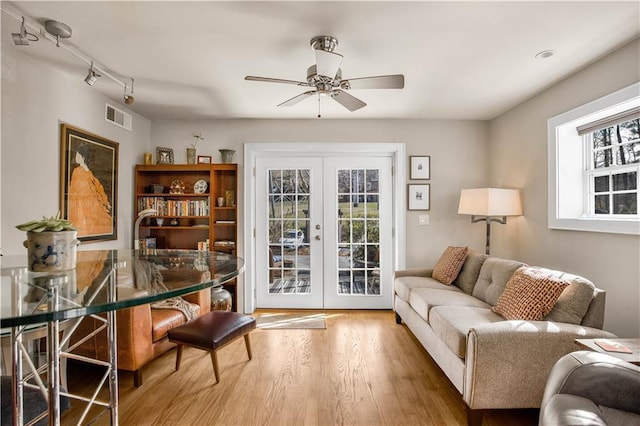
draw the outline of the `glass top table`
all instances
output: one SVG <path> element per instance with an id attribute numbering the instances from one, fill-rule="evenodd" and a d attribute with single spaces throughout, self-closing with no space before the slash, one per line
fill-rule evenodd
<path id="1" fill-rule="evenodd" d="M 65 395 L 109 408 L 111 415 L 111 424 L 118 425 L 118 408 L 116 310 L 173 298 L 220 285 L 238 276 L 244 269 L 243 260 L 227 253 L 189 250 L 149 249 L 142 250 L 120 249 L 78 251 L 76 269 L 58 272 L 28 272 L 26 256 L 3 257 L 0 272 L 0 329 L 11 336 L 12 356 L 12 410 L 14 414 L 14 424 L 23 424 L 23 388 L 39 389 L 46 398 L 48 408 L 46 414 L 50 425 L 60 425 L 60 371 L 61 359 L 73 358 L 108 368 L 105 375 L 97 387 L 93 398 L 89 399 L 66 392 Z M 82 318 L 89 315 L 105 322 L 109 353 L 109 362 L 76 356 L 72 353 L 73 347 L 67 349 L 70 335 L 74 333 Z M 46 383 L 40 378 L 41 370 L 36 368 L 32 362 L 26 362 L 28 369 L 23 375 L 23 356 L 28 355 L 22 341 L 33 327 L 46 328 L 47 348 Z M 94 398 L 106 380 L 109 388 L 109 402 L 101 401 Z M 36 384 L 28 382 L 30 378 L 35 379 Z M 83 422 L 87 407 L 79 423 Z"/>
<path id="2" fill-rule="evenodd" d="M 217 286 L 237 276 L 243 269 L 243 260 L 227 253 L 189 250 L 152 249 L 142 250 L 121 249 L 81 251 L 77 252 L 77 267 L 72 270 L 57 272 L 28 272 L 26 266 L 26 256 L 3 257 L 2 263 L 0 289 L 0 328 L 69 319 L 92 314 L 105 312 L 158 301 L 194 292 L 209 287 Z M 57 285 L 58 297 L 55 306 L 46 302 L 52 283 Z"/>

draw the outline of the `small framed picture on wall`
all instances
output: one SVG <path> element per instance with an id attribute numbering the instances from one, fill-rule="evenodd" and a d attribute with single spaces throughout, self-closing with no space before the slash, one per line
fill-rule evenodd
<path id="1" fill-rule="evenodd" d="M 430 156 L 410 156 L 410 179 L 415 180 L 426 180 L 430 179 Z"/>
<path id="2" fill-rule="evenodd" d="M 408 184 L 408 210 L 430 210 L 430 184 Z"/>

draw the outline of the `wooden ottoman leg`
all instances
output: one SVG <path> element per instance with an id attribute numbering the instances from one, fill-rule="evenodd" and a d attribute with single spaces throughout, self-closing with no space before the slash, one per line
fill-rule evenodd
<path id="1" fill-rule="evenodd" d="M 216 383 L 219 383 L 219 372 L 217 356 L 217 352 L 215 350 L 211 350 L 213 351 L 210 351 L 210 355 L 212 362 Z"/>
<path id="2" fill-rule="evenodd" d="M 253 359 L 252 358 L 251 344 L 250 343 L 249 335 L 248 333 L 244 335 L 244 338 L 247 351 L 249 360 Z"/>
<path id="3" fill-rule="evenodd" d="M 178 371 L 181 363 L 183 349 L 183 345 L 179 344 L 178 343 L 177 350 L 176 363 L 175 367 L 176 371 Z"/>

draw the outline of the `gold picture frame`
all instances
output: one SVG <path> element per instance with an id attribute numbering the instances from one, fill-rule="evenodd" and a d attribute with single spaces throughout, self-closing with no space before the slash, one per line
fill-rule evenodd
<path id="1" fill-rule="evenodd" d="M 61 147 L 60 162 L 61 166 L 60 175 L 60 208 L 62 217 L 71 221 L 78 229 L 78 239 L 83 242 L 93 242 L 117 239 L 117 188 L 119 144 L 115 142 L 62 122 L 60 133 Z"/>

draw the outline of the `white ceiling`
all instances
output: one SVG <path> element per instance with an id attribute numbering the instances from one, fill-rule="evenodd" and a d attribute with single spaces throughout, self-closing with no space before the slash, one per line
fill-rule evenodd
<path id="1" fill-rule="evenodd" d="M 326 33 L 340 40 L 336 52 L 343 54 L 343 78 L 402 73 L 406 76 L 404 90 L 353 90 L 349 92 L 369 105 L 352 113 L 330 99 L 322 98 L 321 108 L 324 118 L 395 118 L 490 119 L 640 35 L 640 1 L 562 2 L 353 1 L 281 2 L 206 1 L 194 2 L 101 1 L 71 2 L 60 1 L 30 2 L 2 2 L 2 6 L 26 16 L 27 20 L 43 24 L 48 18 L 64 22 L 74 30 L 71 38 L 63 42 L 81 50 L 116 75 L 135 78 L 133 110 L 151 119 L 259 118 L 314 118 L 319 104 L 314 96 L 293 107 L 277 109 L 276 105 L 306 90 L 298 86 L 244 81 L 245 74 L 305 81 L 307 67 L 314 63 L 314 55 L 308 44 L 312 37 Z M 19 31 L 18 21 L 2 13 L 2 49 L 15 49 L 53 63 L 63 71 L 76 74 L 80 85 L 88 70 L 86 64 L 42 38 L 29 46 L 13 46 L 10 33 Z M 103 76 L 92 88 L 122 102 L 122 88 Z M 535 54 L 551 48 L 557 53 L 546 60 L 534 59 Z"/>

